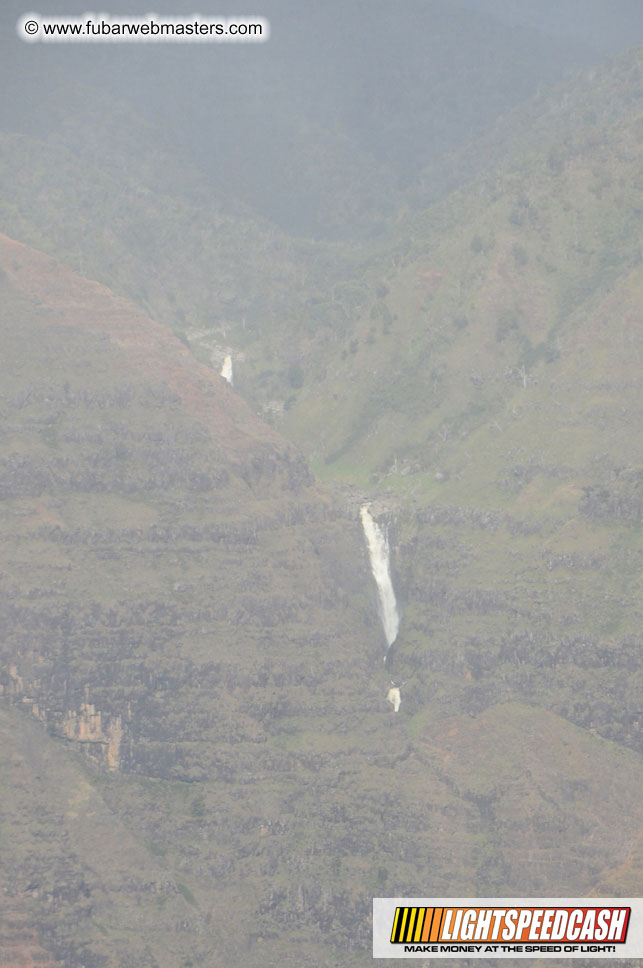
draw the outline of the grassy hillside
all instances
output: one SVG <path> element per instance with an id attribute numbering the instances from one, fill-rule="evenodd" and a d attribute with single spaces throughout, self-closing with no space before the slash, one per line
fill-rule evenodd
<path id="1" fill-rule="evenodd" d="M 449 470 L 450 454 L 470 445 L 497 421 L 496 440 L 508 441 L 507 415 L 517 435 L 534 438 L 529 422 L 552 403 L 550 388 L 562 384 L 561 411 L 554 423 L 564 423 L 565 395 L 575 394 L 588 407 L 589 372 L 600 383 L 600 370 L 628 393 L 631 380 L 633 324 L 621 315 L 612 321 L 619 334 L 617 344 L 606 346 L 594 323 L 603 302 L 622 286 L 624 300 L 635 301 L 640 250 L 639 216 L 643 202 L 640 177 L 641 109 L 638 58 L 616 66 L 620 98 L 611 114 L 567 128 L 567 117 L 549 126 L 544 146 L 521 156 L 511 167 L 459 191 L 441 203 L 408 218 L 399 231 L 399 248 L 379 257 L 350 290 L 343 291 L 344 324 L 327 319 L 329 334 L 320 331 L 302 389 L 282 425 L 334 476 L 362 475 L 362 481 L 380 479 L 403 460 L 414 474 Z M 578 349 L 582 346 L 593 362 L 584 382 Z M 493 463 L 487 458 L 487 470 L 475 460 L 477 488 Z M 588 430 L 597 443 L 602 434 L 599 426 Z M 518 424 L 513 411 L 518 407 L 523 415 Z"/>
<path id="2" fill-rule="evenodd" d="M 582 72 L 553 88 L 549 87 L 505 114 L 487 128 L 472 142 L 431 161 L 415 181 L 413 201 L 416 205 L 423 207 L 441 198 L 447 193 L 498 169 L 511 170 L 526 153 L 561 150 L 568 141 L 572 144 L 580 129 L 595 136 L 600 129 L 621 121 L 631 122 L 639 111 L 641 94 L 641 50 L 635 49 Z"/>
<path id="3" fill-rule="evenodd" d="M 281 425 L 308 452 L 318 473 L 328 481 L 351 481 L 362 491 L 379 492 L 394 518 L 399 587 L 406 603 L 393 671 L 407 682 L 408 701 L 448 710 L 455 703 L 474 714 L 499 699 L 528 698 L 600 734 L 641 750 L 640 678 L 642 465 L 639 438 L 643 365 L 639 310 L 643 295 L 640 240 L 642 119 L 639 55 L 635 53 L 595 78 L 597 94 L 584 90 L 585 103 L 598 103 L 597 116 L 564 130 L 541 121 L 542 142 L 502 170 L 407 220 L 398 251 L 363 277 L 362 299 L 337 346 L 326 350 L 323 375 L 306 379 Z M 582 93 L 579 85 L 569 92 L 572 113 Z"/>

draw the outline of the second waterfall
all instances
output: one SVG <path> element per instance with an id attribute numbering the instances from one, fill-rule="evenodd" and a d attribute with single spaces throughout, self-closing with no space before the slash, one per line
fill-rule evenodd
<path id="1" fill-rule="evenodd" d="M 399 618 L 396 599 L 391 579 L 389 557 L 390 557 L 388 540 L 387 536 L 370 514 L 369 505 L 363 505 L 360 511 L 360 515 L 368 549 L 372 573 L 376 583 L 378 595 L 378 607 L 388 650 L 397 637 L 399 626 Z"/>

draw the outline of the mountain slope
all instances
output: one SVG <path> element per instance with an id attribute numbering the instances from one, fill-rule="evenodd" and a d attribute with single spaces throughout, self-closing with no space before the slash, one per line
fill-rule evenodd
<path id="1" fill-rule="evenodd" d="M 329 321 L 309 354 L 302 387 L 282 426 L 337 477 L 351 474 L 351 464 L 377 475 L 388 472 L 396 459 L 407 458 L 416 472 L 440 470 L 455 439 L 456 447 L 521 402 L 524 415 L 549 402 L 548 388 L 568 367 L 575 345 L 597 343 L 590 318 L 615 287 L 637 285 L 633 272 L 640 263 L 640 212 L 642 207 L 640 169 L 642 93 L 639 50 L 595 78 L 596 96 L 579 84 L 571 92 L 601 106 L 595 121 L 580 120 L 570 127 L 566 110 L 559 122 L 551 102 L 536 128 L 541 150 L 529 147 L 508 166 L 412 216 L 399 228 L 397 248 L 372 263 L 344 297 L 344 317 Z M 621 358 L 602 358 L 605 371 L 622 370 Z M 580 114 L 577 96 L 568 108 L 571 116 Z M 559 104 L 565 91 L 549 100 Z M 323 366 L 314 362 L 314 354 L 323 358 Z"/>
<path id="2" fill-rule="evenodd" d="M 97 284 L 80 279 L 42 255 L 4 238 L 1 247 L 3 277 L 3 596 L 2 686 L 4 695 L 41 721 L 47 732 L 82 752 L 105 771 L 152 777 L 167 784 L 168 796 L 214 777 L 228 789 L 294 768 L 275 737 L 325 719 L 353 724 L 361 709 L 378 715 L 369 670 L 381 672 L 379 631 L 367 614 L 367 575 L 356 522 L 348 529 L 329 500 L 316 489 L 301 457 L 270 428 L 260 423 L 220 377 L 198 363 L 172 335 Z M 46 942 L 57 957 L 65 957 L 67 942 L 59 915 L 47 918 L 47 891 L 38 902 Z M 81 905 L 68 930 L 77 945 L 86 937 L 97 965 L 104 945 Z M 36 804 L 22 840 L 13 838 L 18 868 L 24 872 L 37 813 Z M 160 817 L 142 810 L 139 793 L 136 811 L 151 838 Z M 234 794 L 226 794 L 226 828 L 240 823 Z M 118 916 L 114 911 L 107 934 L 118 951 Z M 196 790 L 189 799 L 197 825 L 202 802 Z M 9 809 L 22 809 L 6 789 Z M 174 964 L 171 944 L 162 963 Z M 149 896 L 150 920 L 153 925 L 155 898 Z M 99 892 L 115 890 L 101 880 Z"/>
<path id="3" fill-rule="evenodd" d="M 462 712 L 457 676 L 445 665 L 439 695 L 422 699 L 417 669 L 403 692 L 402 712 L 394 715 L 387 703 L 381 634 L 356 515 L 348 518 L 314 482 L 297 451 L 257 419 L 217 374 L 196 362 L 181 343 L 123 299 L 5 237 L 0 244 L 2 279 L 2 617 L 0 734 L 3 825 L 2 874 L 13 913 L 4 951 L 75 966 L 276 965 L 365 965 L 370 959 L 370 904 L 374 893 L 478 893 L 590 892 L 607 876 L 615 891 L 638 874 L 630 843 L 642 828 L 639 758 L 551 713 L 524 704 L 488 701 Z M 528 802 L 528 863 L 514 824 Z M 493 759 L 501 734 L 507 756 Z"/>
<path id="4" fill-rule="evenodd" d="M 500 124 L 497 144 L 485 140 L 489 175 L 474 181 L 468 158 L 460 156 L 456 192 L 444 181 L 408 208 L 378 246 L 349 248 L 292 241 L 238 206 L 208 196 L 207 184 L 190 168 L 175 191 L 181 160 L 153 156 L 145 131 L 136 145 L 139 169 L 128 171 L 129 115 L 88 145 L 72 120 L 64 143 L 23 134 L 4 137 L 8 189 L 1 206 L 9 226 L 48 255 L 1 236 L 0 622 L 1 883 L 11 904 L 2 957 L 89 966 L 363 966 L 370 960 L 370 906 L 373 895 L 630 895 L 642 881 L 641 576 L 643 572 L 641 422 L 641 76 L 639 50 Z M 388 668 L 357 511 L 366 499 L 389 534 L 402 623 Z M 271 420 L 270 427 L 216 374 L 223 352 L 232 351 L 239 387 Z M 392 674 L 401 685 L 402 707 L 396 715 L 385 699 Z M 162 322 L 183 332 L 211 367 L 200 363 Z M 317 483 L 302 452 L 336 496 Z"/>
<path id="5" fill-rule="evenodd" d="M 189 665 L 191 652 L 207 655 L 207 635 L 213 633 L 241 651 L 240 625 L 247 624 L 249 648 L 272 627 L 280 627 L 280 648 L 290 650 L 298 669 L 306 652 L 298 641 L 304 627 L 325 629 L 318 646 L 322 658 L 328 651 L 322 643 L 353 635 L 354 645 L 340 661 L 357 659 L 366 639 L 349 616 L 342 631 L 320 617 L 346 598 L 338 583 L 340 574 L 349 594 L 364 586 L 365 572 L 351 579 L 336 562 L 331 586 L 325 588 L 331 559 L 323 535 L 342 527 L 330 502 L 317 491 L 301 456 L 271 429 L 257 420 L 224 380 L 199 363 L 168 332 L 95 283 L 82 280 L 47 258 L 5 238 L 1 246 L 5 287 L 5 453 L 2 484 L 5 501 L 26 524 L 14 566 L 24 557 L 40 558 L 45 571 L 55 561 L 62 576 L 53 587 L 39 587 L 35 569 L 23 569 L 34 584 L 29 594 L 40 605 L 24 629 L 69 626 L 66 601 L 93 587 L 101 592 L 95 604 L 82 606 L 86 622 L 94 611 L 107 629 L 140 626 L 150 609 L 159 612 L 164 638 L 181 642 L 186 615 L 203 613 L 198 641 L 182 644 Z M 128 601 L 116 562 L 124 560 L 136 571 L 137 595 L 148 597 L 143 608 Z M 313 575 L 297 574 L 297 562 L 318 544 Z M 82 567 L 88 553 L 93 566 L 105 574 L 100 582 Z M 299 597 L 295 609 L 284 592 L 288 588 Z M 167 543 L 181 545 L 183 552 L 165 550 Z M 7 513 L 6 524 L 11 533 L 15 514 Z M 104 531 L 91 528 L 104 516 Z M 361 545 L 354 544 L 357 559 L 362 561 Z M 214 597 L 214 608 L 198 605 Z M 234 588 L 244 599 L 234 605 Z M 137 616 L 124 617 L 133 606 Z M 256 583 L 248 580 L 257 568 Z M 274 554 L 273 567 L 264 572 Z"/>
<path id="6" fill-rule="evenodd" d="M 527 153 L 547 152 L 553 150 L 559 165 L 568 147 L 573 144 L 579 133 L 595 143 L 600 142 L 602 129 L 621 121 L 629 122 L 636 114 L 641 92 L 641 51 L 636 48 L 582 72 L 553 88 L 547 87 L 500 117 L 471 142 L 430 162 L 414 181 L 413 202 L 416 207 L 425 207 L 466 183 L 479 180 L 486 174 L 515 167 Z"/>
<path id="7" fill-rule="evenodd" d="M 500 700 L 532 701 L 641 752 L 640 675 L 641 621 L 641 381 L 643 377 L 640 309 L 643 293 L 641 258 L 641 51 L 636 50 L 593 78 L 597 90 L 576 83 L 562 114 L 566 125 L 576 114 L 577 122 L 561 132 L 553 107 L 567 95 L 555 94 L 540 125 L 541 149 L 532 148 L 493 174 L 408 219 L 387 264 L 382 255 L 353 286 L 354 303 L 334 341 L 317 340 L 324 364 L 312 363 L 279 426 L 305 449 L 326 481 L 353 481 L 360 493 L 377 493 L 391 523 L 398 591 L 406 603 L 393 665 L 394 675 L 406 681 L 407 702 L 477 712 Z M 590 120 L 579 111 L 580 100 L 598 107 Z"/>
<path id="8" fill-rule="evenodd" d="M 276 0 L 264 0 L 261 14 L 271 22 L 271 39 L 265 44 L 218 45 L 216 58 L 210 49 L 163 44 L 139 46 L 134 57 L 132 48 L 76 45 L 72 55 L 51 45 L 32 49 L 15 38 L 14 24 L 23 11 L 13 1 L 0 12 L 0 41 L 4 49 L 0 70 L 0 111 L 4 129 L 49 140 L 69 137 L 70 121 L 92 147 L 101 141 L 106 163 L 113 147 L 100 131 L 125 101 L 139 114 L 139 129 L 128 132 L 133 157 L 142 162 L 141 142 L 167 153 L 169 140 L 181 146 L 185 160 L 205 173 L 211 190 L 221 197 L 235 197 L 291 234 L 355 239 L 382 230 L 399 204 L 400 184 L 444 152 L 466 142 L 502 113 L 578 65 L 595 61 L 596 52 L 573 41 L 544 36 L 539 30 L 504 23 L 481 12 L 466 11 L 448 0 L 407 0 L 399 9 L 355 0 L 329 0 L 323 9 Z M 174 4 L 163 1 L 156 11 L 174 16 L 194 13 L 187 0 Z M 73 0 L 66 13 L 85 13 L 81 2 Z M 129 14 L 148 13 L 144 3 L 136 1 Z M 20 97 L 2 98 L 2 90 L 20 91 Z M 182 178 L 179 171 L 175 186 L 180 193 Z"/>

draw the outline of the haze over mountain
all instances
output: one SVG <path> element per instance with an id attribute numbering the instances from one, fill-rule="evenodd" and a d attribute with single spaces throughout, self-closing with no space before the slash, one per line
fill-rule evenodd
<path id="1" fill-rule="evenodd" d="M 507 23 L 514 23 L 533 28 L 560 38 L 567 38 L 584 44 L 605 55 L 626 49 L 641 39 L 643 27 L 643 11 L 637 0 L 619 0 L 609 5 L 600 0 L 519 0 L 457 0 L 459 5 L 477 11 L 483 11 Z"/>
<path id="2" fill-rule="evenodd" d="M 0 961 L 53 968 L 364 967 L 370 960 L 372 896 L 637 896 L 643 875 L 641 667 L 643 283 L 643 55 L 640 8 L 627 2 L 584 5 L 483 0 L 294 6 L 273 0 L 259 11 L 274 27 L 268 45 L 202 47 L 21 44 L 12 31 L 22 7 L 4 6 L 0 142 L 0 498 L 0 807 Z M 389 622 L 383 625 L 359 513 L 366 506 L 390 555 Z M 233 363 L 234 389 L 219 374 L 227 356 Z M 248 14 L 234 3 L 207 12 Z"/>
<path id="3" fill-rule="evenodd" d="M 11 129 L 30 134 L 53 133 L 72 118 L 92 140 L 103 112 L 112 113 L 114 101 L 125 101 L 156 129 L 155 137 L 200 167 L 216 191 L 235 196 L 291 232 L 345 237 L 380 230 L 399 204 L 400 191 L 426 164 L 484 130 L 496 117 L 543 87 L 602 56 L 584 37 L 589 23 L 603 23 L 599 15 L 579 18 L 574 32 L 568 8 L 547 4 L 549 33 L 513 18 L 496 5 L 488 12 L 445 0 L 406 0 L 402 5 L 339 0 L 321 5 L 293 5 L 282 0 L 270 0 L 261 7 L 273 30 L 269 44 L 200 46 L 144 45 L 24 45 L 15 38 L 14 22 L 23 9 L 18 3 L 5 10 L 5 91 L 22 90 L 5 108 Z M 643 40 L 640 11 L 622 9 L 621 47 Z M 158 12 L 193 14 L 191 2 L 156 4 Z M 244 13 L 246 8 L 219 2 L 208 7 L 212 14 Z M 86 11 L 82 0 L 66 5 L 67 15 Z M 148 13 L 148 4 L 138 1 L 128 12 Z M 41 98 L 43 69 L 47 74 L 48 98 Z M 610 5 L 611 17 L 618 20 L 617 10 Z"/>

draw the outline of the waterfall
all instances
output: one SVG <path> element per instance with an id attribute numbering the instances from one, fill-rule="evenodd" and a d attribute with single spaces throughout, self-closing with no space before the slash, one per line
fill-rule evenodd
<path id="1" fill-rule="evenodd" d="M 394 685 L 388 690 L 386 697 L 387 701 L 393 706 L 393 710 L 396 714 L 398 712 L 401 704 L 400 688 Z"/>
<path id="2" fill-rule="evenodd" d="M 233 383 L 233 373 L 232 360 L 231 355 L 226 355 L 220 372 L 221 375 L 232 387 Z"/>
<path id="3" fill-rule="evenodd" d="M 387 644 L 387 650 L 391 646 L 397 637 L 399 626 L 399 619 L 396 600 L 391 579 L 389 560 L 389 547 L 386 533 L 381 529 L 370 514 L 369 505 L 363 505 L 360 511 L 360 515 L 368 549 L 372 573 L 376 583 L 378 594 L 378 608 Z"/>

